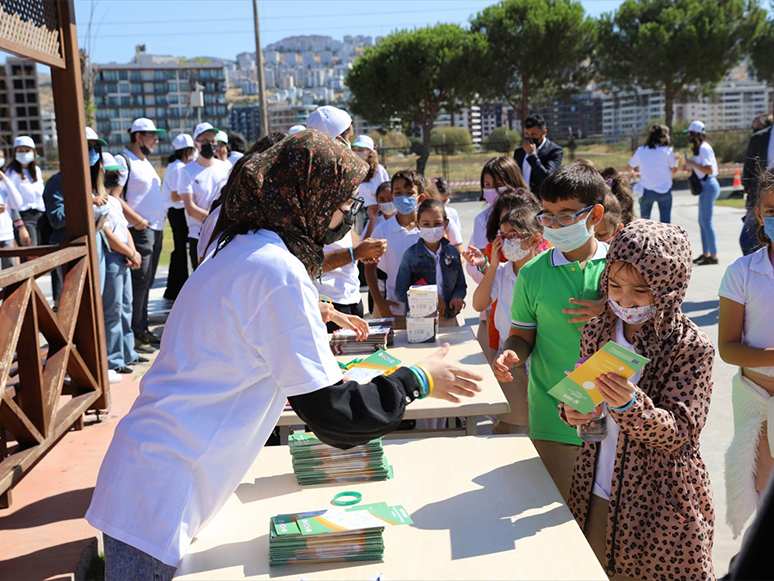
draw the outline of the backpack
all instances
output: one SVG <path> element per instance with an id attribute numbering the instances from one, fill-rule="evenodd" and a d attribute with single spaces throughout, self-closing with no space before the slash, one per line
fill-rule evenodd
<path id="1" fill-rule="evenodd" d="M 127 156 L 122 153 L 118 153 L 113 157 L 121 157 L 125 161 L 127 170 L 127 179 L 124 185 L 121 193 L 121 197 L 126 201 L 126 195 L 128 187 L 129 180 L 131 172 L 131 163 Z"/>

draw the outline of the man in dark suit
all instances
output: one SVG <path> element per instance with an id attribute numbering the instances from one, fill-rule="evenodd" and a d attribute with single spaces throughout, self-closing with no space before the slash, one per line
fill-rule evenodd
<path id="1" fill-rule="evenodd" d="M 740 245 L 745 256 L 759 247 L 755 235 L 757 227 L 757 221 L 754 211 L 758 198 L 758 187 L 760 176 L 770 167 L 774 164 L 774 143 L 771 143 L 772 137 L 772 125 L 753 134 L 750 139 L 745 157 L 742 179 L 743 188 L 746 194 L 746 208 L 747 212 L 740 238 Z"/>
<path id="2" fill-rule="evenodd" d="M 526 118 L 523 123 L 523 134 L 524 138 L 521 146 L 514 151 L 514 159 L 519 166 L 531 192 L 539 197 L 540 187 L 542 183 L 548 175 L 561 166 L 563 155 L 563 149 L 557 144 L 546 138 L 547 130 L 544 118 L 540 115 L 535 114 Z"/>

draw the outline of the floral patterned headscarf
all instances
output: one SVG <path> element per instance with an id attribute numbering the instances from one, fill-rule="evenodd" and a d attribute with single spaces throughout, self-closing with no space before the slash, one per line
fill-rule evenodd
<path id="1" fill-rule="evenodd" d="M 215 233 L 223 232 L 218 246 L 224 245 L 236 235 L 259 229 L 267 229 L 277 233 L 289 249 L 305 266 L 310 273 L 318 276 L 322 269 L 324 236 L 334 212 L 353 195 L 368 171 L 368 165 L 341 142 L 313 129 L 308 129 L 286 138 L 262 154 L 251 156 L 233 169 L 239 173 L 230 179 L 224 195 L 222 214 Z"/>

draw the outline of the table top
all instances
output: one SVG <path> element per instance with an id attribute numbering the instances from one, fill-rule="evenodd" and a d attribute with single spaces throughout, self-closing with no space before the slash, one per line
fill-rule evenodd
<path id="1" fill-rule="evenodd" d="M 194 580 L 290 578 L 368 580 L 381 573 L 386 581 L 405 579 L 557 579 L 598 580 L 607 578 L 527 436 L 515 435 L 384 441 L 385 455 L 394 468 L 395 478 L 387 481 L 299 487 L 296 483 L 287 447 L 273 447 L 264 449 L 224 508 L 199 535 L 178 567 L 177 579 Z M 362 494 L 364 503 L 384 502 L 405 506 L 415 524 L 385 529 L 384 561 L 268 566 L 269 517 L 279 514 L 330 508 L 335 493 L 354 489 Z"/>
<path id="2" fill-rule="evenodd" d="M 507 400 L 470 327 L 441 328 L 434 343 L 408 344 L 406 331 L 395 330 L 394 346 L 389 347 L 388 352 L 407 365 L 413 364 L 432 354 L 447 341 L 451 347 L 446 359 L 459 363 L 481 374 L 485 379 L 478 384 L 483 390 L 472 398 L 461 398 L 461 403 L 457 404 L 434 398 L 416 400 L 406 407 L 404 419 L 419 419 L 507 414 L 510 410 Z M 276 425 L 281 426 L 304 424 L 293 410 L 285 410 Z M 343 362 L 353 359 L 356 355 L 347 355 L 336 358 Z"/>

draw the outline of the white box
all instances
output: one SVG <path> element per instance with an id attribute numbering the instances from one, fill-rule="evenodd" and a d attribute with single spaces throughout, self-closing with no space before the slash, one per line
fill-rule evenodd
<path id="1" fill-rule="evenodd" d="M 407 294 L 409 311 L 408 316 L 416 318 L 431 317 L 436 317 L 438 313 L 438 300 L 437 285 L 424 285 L 418 286 L 411 286 Z"/>
<path id="2" fill-rule="evenodd" d="M 408 343 L 435 342 L 436 334 L 437 327 L 435 318 L 424 318 L 406 317 L 406 324 Z"/>

